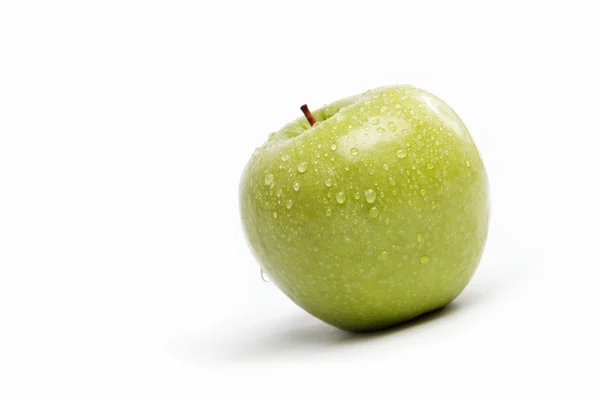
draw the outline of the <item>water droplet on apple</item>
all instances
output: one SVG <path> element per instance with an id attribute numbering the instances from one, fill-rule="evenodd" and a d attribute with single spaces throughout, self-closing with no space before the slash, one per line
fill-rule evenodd
<path id="1" fill-rule="evenodd" d="M 336 200 L 339 204 L 343 204 L 344 203 L 346 199 L 346 195 L 342 192 L 338 192 L 336 196 Z"/>
<path id="2" fill-rule="evenodd" d="M 379 124 L 380 121 L 379 118 L 375 117 L 371 117 L 373 118 L 370 118 L 369 122 L 373 125 L 375 125 Z"/>
<path id="3" fill-rule="evenodd" d="M 269 173 L 268 172 L 265 176 L 264 181 L 266 185 L 269 185 L 273 183 L 274 179 L 274 178 L 273 174 Z"/>
<path id="4" fill-rule="evenodd" d="M 330 148 L 331 148 L 332 151 L 335 151 L 337 149 L 337 145 L 335 144 L 336 143 L 332 144 Z"/>
<path id="5" fill-rule="evenodd" d="M 383 251 L 383 253 L 382 251 L 378 258 L 379 260 L 384 261 L 388 259 L 388 253 L 387 251 Z"/>
<path id="6" fill-rule="evenodd" d="M 360 199 L 360 192 L 355 192 L 354 197 L 356 200 Z"/>
<path id="7" fill-rule="evenodd" d="M 270 282 L 270 280 L 268 276 L 264 270 L 262 269 L 260 269 L 260 273 L 261 279 L 265 282 Z"/>
<path id="8" fill-rule="evenodd" d="M 288 155 L 282 155 L 281 159 L 283 160 L 281 161 L 285 161 L 289 160 L 290 156 Z"/>
<path id="9" fill-rule="evenodd" d="M 389 180 L 389 182 L 391 186 L 395 186 L 396 184 L 396 182 L 393 177 L 390 177 Z"/>
<path id="10" fill-rule="evenodd" d="M 297 182 L 296 181 L 293 185 L 293 189 L 296 191 L 299 191 L 300 187 L 300 184 Z"/>
<path id="11" fill-rule="evenodd" d="M 428 263 L 429 261 L 429 257 L 427 255 L 423 255 L 420 259 L 420 263 L 424 265 Z"/>
<path id="12" fill-rule="evenodd" d="M 393 132 L 395 132 L 397 129 L 397 124 L 392 121 L 391 120 L 388 124 L 388 129 Z"/>
<path id="13" fill-rule="evenodd" d="M 397 157 L 401 159 L 405 158 L 407 155 L 407 153 L 405 149 L 398 149 L 396 153 Z"/>
<path id="14" fill-rule="evenodd" d="M 421 189 L 420 192 L 422 196 L 425 196 L 426 194 L 426 190 L 425 189 Z"/>
<path id="15" fill-rule="evenodd" d="M 325 182 L 324 182 L 327 187 L 331 187 L 332 186 L 332 182 L 331 178 L 326 178 Z"/>
<path id="16" fill-rule="evenodd" d="M 434 168 L 434 165 L 430 163 L 428 165 L 427 163 L 427 168 L 430 170 Z"/>
<path id="17" fill-rule="evenodd" d="M 297 169 L 300 173 L 304 173 L 307 169 L 308 167 L 308 163 L 306 162 L 301 162 L 297 165 Z"/>
<path id="18" fill-rule="evenodd" d="M 365 191 L 365 198 L 368 203 L 373 203 L 376 199 L 376 192 L 371 189 L 367 189 L 369 190 Z"/>
<path id="19" fill-rule="evenodd" d="M 289 209 L 291 208 L 293 204 L 293 200 L 292 199 L 288 199 L 286 203 L 286 208 Z"/>
<path id="20" fill-rule="evenodd" d="M 380 213 L 378 209 L 375 207 L 373 207 L 370 211 L 369 213 L 372 218 L 376 218 L 378 217 Z"/>
<path id="21" fill-rule="evenodd" d="M 417 241 L 419 244 L 423 244 L 424 242 L 424 238 L 423 234 L 419 232 L 418 234 L 417 232 Z"/>
<path id="22" fill-rule="evenodd" d="M 381 133 L 385 132 L 385 129 L 383 127 L 379 127 L 378 129 L 377 127 L 377 132 Z"/>
<path id="23" fill-rule="evenodd" d="M 388 169 L 389 171 L 389 165 L 384 163 L 383 165 L 383 169 L 387 171 Z"/>
<path id="24" fill-rule="evenodd" d="M 272 214 L 274 219 L 277 219 L 278 215 L 278 213 L 277 212 L 273 212 L 273 214 Z"/>
<path id="25" fill-rule="evenodd" d="M 359 154 L 359 150 L 357 148 L 353 148 L 350 150 L 350 154 L 353 156 L 357 156 Z"/>
<path id="26" fill-rule="evenodd" d="M 326 214 L 327 216 L 331 216 L 332 212 L 330 208 L 327 208 L 326 210 Z"/>
<path id="27" fill-rule="evenodd" d="M 276 193 L 276 196 L 279 197 L 282 195 L 282 189 L 278 189 Z"/>
<path id="28" fill-rule="evenodd" d="M 470 160 L 469 162 L 467 159 L 466 164 L 466 166 L 469 167 L 471 166 Z"/>

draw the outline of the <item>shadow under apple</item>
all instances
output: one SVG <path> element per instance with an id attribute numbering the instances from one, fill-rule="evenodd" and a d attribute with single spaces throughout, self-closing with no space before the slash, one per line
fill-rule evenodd
<path id="1" fill-rule="evenodd" d="M 456 301 L 442 308 L 422 315 L 384 330 L 374 332 L 354 333 L 341 330 L 331 326 L 307 314 L 299 313 L 293 317 L 281 318 L 270 321 L 266 330 L 263 325 L 258 329 L 223 338 L 216 341 L 204 340 L 199 336 L 180 339 L 175 345 L 175 352 L 183 358 L 195 364 L 200 362 L 204 364 L 209 363 L 253 362 L 273 360 L 282 357 L 303 357 L 331 352 L 363 345 L 368 342 L 380 340 L 387 336 L 396 338 L 401 334 L 412 332 L 419 328 L 447 318 L 466 306 L 467 301 L 458 299 Z"/>
<path id="2" fill-rule="evenodd" d="M 291 319 L 286 323 L 278 327 L 276 334 L 267 335 L 256 341 L 252 345 L 236 349 L 229 354 L 232 360 L 242 361 L 273 356 L 292 350 L 296 352 L 322 352 L 340 346 L 351 346 L 392 335 L 396 335 L 404 331 L 411 330 L 419 326 L 450 315 L 460 308 L 459 303 L 452 303 L 444 307 L 422 315 L 410 320 L 380 331 L 357 333 L 344 331 L 328 325 L 308 315 L 298 318 Z"/>

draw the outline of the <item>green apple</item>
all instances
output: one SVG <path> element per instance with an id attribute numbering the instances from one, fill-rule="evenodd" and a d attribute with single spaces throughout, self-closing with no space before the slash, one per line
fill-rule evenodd
<path id="1" fill-rule="evenodd" d="M 265 144 L 256 150 L 243 173 L 240 186 L 240 202 L 242 221 L 248 242 L 261 267 L 284 293 L 307 312 L 336 327 L 351 331 L 366 331 L 383 329 L 444 306 L 458 296 L 470 280 L 480 260 L 488 233 L 489 203 L 487 175 L 478 151 L 465 125 L 450 107 L 432 94 L 408 85 L 379 88 L 335 102 L 297 119 L 271 135 Z M 316 121 L 313 127 L 309 121 L 313 116 Z"/>

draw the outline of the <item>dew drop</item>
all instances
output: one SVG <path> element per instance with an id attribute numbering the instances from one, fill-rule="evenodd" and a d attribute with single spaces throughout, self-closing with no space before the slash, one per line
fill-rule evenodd
<path id="1" fill-rule="evenodd" d="M 293 200 L 292 199 L 288 199 L 286 203 L 286 208 L 289 209 L 291 208 L 293 204 Z"/>
<path id="2" fill-rule="evenodd" d="M 336 194 L 336 199 L 337 203 L 342 204 L 346 201 L 346 195 L 342 192 L 340 192 Z"/>
<path id="3" fill-rule="evenodd" d="M 290 157 L 289 155 L 282 155 L 281 159 L 283 160 L 281 161 L 288 161 Z"/>
<path id="4" fill-rule="evenodd" d="M 326 214 L 327 216 L 331 216 L 332 212 L 330 208 L 327 208 L 326 210 Z"/>
<path id="5" fill-rule="evenodd" d="M 385 129 L 383 127 L 379 127 L 378 129 L 377 127 L 377 132 L 381 133 L 385 132 Z"/>
<path id="6" fill-rule="evenodd" d="M 374 125 L 378 125 L 380 121 L 379 118 L 375 117 L 371 117 L 373 118 L 369 118 L 371 119 L 369 120 L 370 124 Z"/>
<path id="7" fill-rule="evenodd" d="M 388 253 L 387 251 L 383 251 L 378 257 L 379 260 L 384 261 L 388 259 Z"/>
<path id="8" fill-rule="evenodd" d="M 427 168 L 430 170 L 434 168 L 434 165 L 430 163 L 428 165 L 427 163 Z"/>
<path id="9" fill-rule="evenodd" d="M 269 173 L 265 175 L 264 181 L 266 185 L 269 185 L 273 183 L 274 179 L 274 178 L 273 174 Z"/>
<path id="10" fill-rule="evenodd" d="M 469 167 L 471 166 L 470 160 L 469 162 L 467 159 L 466 164 L 466 166 Z"/>
<path id="11" fill-rule="evenodd" d="M 260 269 L 260 273 L 261 279 L 265 282 L 270 282 L 270 280 L 268 276 L 264 270 L 262 269 Z"/>
<path id="12" fill-rule="evenodd" d="M 306 162 L 301 162 L 297 165 L 297 169 L 300 173 L 304 173 L 307 169 L 308 167 L 308 163 Z"/>
<path id="13" fill-rule="evenodd" d="M 427 255 L 423 255 L 420 259 L 420 263 L 424 265 L 428 263 L 429 261 L 429 257 Z"/>
<path id="14" fill-rule="evenodd" d="M 296 181 L 293 185 L 293 189 L 296 191 L 298 191 L 300 188 L 300 184 L 297 182 Z"/>
<path id="15" fill-rule="evenodd" d="M 272 214 L 274 219 L 277 219 L 278 215 L 278 213 L 277 212 L 273 212 L 273 214 Z"/>
<path id="16" fill-rule="evenodd" d="M 354 197 L 356 200 L 360 199 L 360 192 L 355 192 Z"/>
<path id="17" fill-rule="evenodd" d="M 276 196 L 279 197 L 282 195 L 282 189 L 278 189 L 276 192 Z"/>
<path id="18" fill-rule="evenodd" d="M 388 129 L 393 132 L 395 132 L 397 129 L 397 125 L 393 122 L 392 121 L 388 123 Z"/>
<path id="19" fill-rule="evenodd" d="M 324 182 L 327 187 L 331 187 L 332 186 L 332 182 L 331 178 L 326 178 L 325 182 Z"/>
<path id="20" fill-rule="evenodd" d="M 391 186 L 395 186 L 396 184 L 396 182 L 393 177 L 390 177 L 389 180 L 389 182 Z"/>
<path id="21" fill-rule="evenodd" d="M 371 189 L 367 189 L 369 190 L 365 191 L 365 198 L 368 203 L 373 203 L 376 199 L 376 192 Z"/>
<path id="22" fill-rule="evenodd" d="M 422 196 L 425 196 L 426 194 L 426 190 L 425 189 L 421 189 L 420 192 Z"/>
<path id="23" fill-rule="evenodd" d="M 423 244 L 424 242 L 424 238 L 423 234 L 419 232 L 418 234 L 417 232 L 417 241 L 419 244 Z"/>
<path id="24" fill-rule="evenodd" d="M 331 148 L 332 151 L 335 151 L 337 149 L 337 145 L 335 144 L 336 143 L 332 144 L 330 148 Z"/>
<path id="25" fill-rule="evenodd" d="M 373 207 L 370 211 L 369 213 L 372 218 L 376 218 L 378 217 L 380 213 L 378 209 L 375 207 Z"/>
<path id="26" fill-rule="evenodd" d="M 387 164 L 383 164 L 383 169 L 387 171 L 388 169 L 389 171 L 389 165 Z"/>
<path id="27" fill-rule="evenodd" d="M 397 157 L 401 159 L 405 158 L 407 155 L 407 153 L 405 149 L 398 149 L 396 153 Z"/>
<path id="28" fill-rule="evenodd" d="M 357 148 L 353 148 L 350 150 L 350 154 L 353 156 L 357 156 L 359 154 L 359 150 Z"/>

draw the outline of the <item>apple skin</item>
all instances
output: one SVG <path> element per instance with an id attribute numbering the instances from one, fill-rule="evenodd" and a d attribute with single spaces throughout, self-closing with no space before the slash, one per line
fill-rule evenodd
<path id="1" fill-rule="evenodd" d="M 313 112 L 317 122 L 312 128 L 304 116 L 272 134 L 264 145 L 256 150 L 243 173 L 240 186 L 240 202 L 242 221 L 247 240 L 261 267 L 281 290 L 299 306 L 322 321 L 344 330 L 359 332 L 383 329 L 444 306 L 456 298 L 467 285 L 479 263 L 487 237 L 489 216 L 489 200 L 487 176 L 478 151 L 468 131 L 456 113 L 442 101 L 428 92 L 406 85 L 379 88 L 335 102 Z"/>

